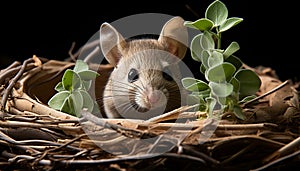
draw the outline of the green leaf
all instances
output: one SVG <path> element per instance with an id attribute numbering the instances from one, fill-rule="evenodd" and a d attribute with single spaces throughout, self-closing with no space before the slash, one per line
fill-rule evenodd
<path id="1" fill-rule="evenodd" d="M 231 28 L 239 23 L 243 21 L 243 19 L 241 18 L 235 17 L 231 17 L 233 18 L 228 18 L 225 22 L 221 24 L 219 28 L 219 32 L 223 32 Z"/>
<path id="2" fill-rule="evenodd" d="M 234 65 L 236 69 L 237 70 L 241 69 L 243 65 L 242 61 L 237 57 L 233 55 L 232 55 L 225 59 L 225 62 L 228 62 Z"/>
<path id="3" fill-rule="evenodd" d="M 238 102 L 240 103 L 244 103 L 249 101 L 257 97 L 256 95 L 249 95 L 251 96 L 247 96 L 240 101 Z"/>
<path id="4" fill-rule="evenodd" d="M 236 93 L 238 93 L 240 88 L 240 85 L 238 80 L 234 77 L 230 80 L 230 82 L 233 86 L 233 91 Z"/>
<path id="5" fill-rule="evenodd" d="M 234 66 L 230 63 L 226 62 L 222 63 L 224 64 L 218 65 L 208 69 L 206 73 L 206 77 L 209 81 L 219 83 L 223 83 L 227 81 L 231 80 L 232 77 L 236 70 Z"/>
<path id="6" fill-rule="evenodd" d="M 75 113 L 77 117 L 79 117 L 82 109 L 83 108 L 84 100 L 83 95 L 82 97 L 81 91 L 74 91 L 69 97 L 69 102 L 72 103 L 73 108 L 74 112 Z"/>
<path id="7" fill-rule="evenodd" d="M 92 84 L 92 80 L 87 81 L 83 80 L 82 81 L 82 86 L 84 89 L 84 90 L 88 91 L 90 88 Z"/>
<path id="8" fill-rule="evenodd" d="M 185 21 L 183 25 L 190 28 L 198 30 L 200 30 L 194 25 L 196 21 L 192 22 L 194 21 Z"/>
<path id="9" fill-rule="evenodd" d="M 201 91 L 196 91 L 192 92 L 192 96 L 193 95 L 200 97 L 204 99 L 210 96 L 211 91 L 209 87 L 208 89 Z"/>
<path id="10" fill-rule="evenodd" d="M 74 108 L 74 105 L 71 98 L 70 97 L 71 95 L 67 97 L 66 100 L 63 104 L 61 111 L 72 115 L 76 116 Z"/>
<path id="11" fill-rule="evenodd" d="M 88 92 L 84 91 L 80 91 L 81 94 L 83 98 L 83 108 L 87 108 L 89 112 L 92 112 L 94 107 L 94 101 Z"/>
<path id="12" fill-rule="evenodd" d="M 70 94 L 70 92 L 66 91 L 62 91 L 56 94 L 48 101 L 48 105 L 52 108 L 57 110 L 61 110 L 63 106 L 63 105 Z"/>
<path id="13" fill-rule="evenodd" d="M 66 90 L 64 88 L 62 82 L 60 82 L 55 86 L 55 90 L 59 92 L 64 91 Z"/>
<path id="14" fill-rule="evenodd" d="M 206 69 L 206 68 L 203 63 L 200 65 L 200 72 L 204 75 L 205 75 Z"/>
<path id="15" fill-rule="evenodd" d="M 261 81 L 260 79 L 254 71 L 247 69 L 241 69 L 236 73 L 234 77 L 240 82 L 240 98 L 243 98 L 247 96 L 255 94 L 259 89 L 261 85 Z"/>
<path id="16" fill-rule="evenodd" d="M 223 54 L 219 52 L 215 51 L 213 51 L 212 54 L 208 59 L 208 66 L 211 67 L 212 67 L 222 64 L 224 60 L 223 58 Z"/>
<path id="17" fill-rule="evenodd" d="M 67 69 L 64 74 L 62 78 L 62 83 L 65 90 L 72 91 L 78 89 L 81 85 L 81 81 L 79 75 L 72 70 L 71 69 Z"/>
<path id="18" fill-rule="evenodd" d="M 223 106 L 225 106 L 227 103 L 227 98 L 225 97 L 217 97 L 217 99 L 218 103 L 222 105 Z"/>
<path id="19" fill-rule="evenodd" d="M 230 95 L 233 91 L 233 85 L 229 83 L 217 83 L 211 82 L 210 81 L 209 86 L 211 89 L 212 93 L 218 97 L 226 97 Z"/>
<path id="20" fill-rule="evenodd" d="M 96 78 L 98 75 L 99 77 L 99 73 L 96 72 L 91 70 L 84 70 L 86 71 L 82 71 L 78 72 L 78 74 L 82 80 L 92 80 Z"/>
<path id="21" fill-rule="evenodd" d="M 188 105 L 192 105 L 199 104 L 199 106 L 194 110 L 201 111 L 205 111 L 207 108 L 206 103 L 203 98 L 196 95 L 193 95 L 191 94 L 187 96 L 187 103 Z"/>
<path id="22" fill-rule="evenodd" d="M 202 31 L 207 30 L 211 30 L 213 27 L 214 23 L 210 20 L 206 18 L 202 18 L 200 19 L 199 19 L 193 22 L 189 21 L 185 21 L 184 24 L 185 26 L 195 29 Z"/>
<path id="23" fill-rule="evenodd" d="M 214 2 L 209 5 L 205 13 L 205 18 L 209 19 L 210 20 L 214 23 L 214 26 L 218 26 L 224 23 L 226 20 L 228 16 L 228 12 L 227 8 L 224 3 L 220 2 L 222 1 L 215 0 Z"/>
<path id="24" fill-rule="evenodd" d="M 209 117 L 213 117 L 213 111 L 217 101 L 215 98 L 211 97 L 208 97 L 205 99 L 207 103 L 207 112 Z"/>
<path id="25" fill-rule="evenodd" d="M 225 59 L 227 58 L 233 54 L 240 49 L 240 47 L 238 43 L 236 42 L 232 42 L 226 49 L 223 54 Z"/>
<path id="26" fill-rule="evenodd" d="M 200 44 L 200 40 L 203 35 L 204 34 L 199 34 L 197 35 L 192 39 L 191 44 L 191 54 L 192 58 L 196 61 L 201 62 L 201 56 L 203 49 Z"/>
<path id="27" fill-rule="evenodd" d="M 83 61 L 81 60 L 77 60 L 74 68 L 73 71 L 77 73 L 81 71 L 85 71 L 90 69 L 89 68 L 87 64 Z"/>
<path id="28" fill-rule="evenodd" d="M 233 110 L 234 113 L 236 117 L 242 120 L 245 120 L 246 118 L 245 114 L 243 112 L 241 107 L 237 105 L 234 105 Z"/>
<path id="29" fill-rule="evenodd" d="M 190 77 L 185 77 L 187 78 L 184 78 L 181 80 L 184 88 L 190 91 L 203 91 L 209 89 L 209 86 L 207 85 L 208 84 L 200 80 L 198 80 L 194 78 Z"/>
<path id="30" fill-rule="evenodd" d="M 201 54 L 201 55 L 200 59 L 202 63 L 205 67 L 205 68 L 209 68 L 208 60 L 210 56 L 210 54 L 208 50 L 203 50 Z"/>
<path id="31" fill-rule="evenodd" d="M 212 34 L 207 31 L 204 31 L 203 34 L 204 35 L 200 37 L 200 44 L 202 48 L 202 49 L 206 50 L 210 50 L 215 48 L 215 44 L 213 38 L 212 39 Z"/>

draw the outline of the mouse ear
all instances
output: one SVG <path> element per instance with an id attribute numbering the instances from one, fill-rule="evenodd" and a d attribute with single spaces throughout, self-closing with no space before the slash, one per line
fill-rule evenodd
<path id="1" fill-rule="evenodd" d="M 102 52 L 109 63 L 115 67 L 118 63 L 120 59 L 122 56 L 122 51 L 125 46 L 126 46 L 126 42 L 122 36 L 114 27 L 107 23 L 103 23 L 100 28 L 100 45 Z"/>
<path id="2" fill-rule="evenodd" d="M 187 50 L 188 42 L 188 34 L 187 29 L 184 25 L 184 21 L 181 17 L 177 16 L 178 17 L 174 17 L 167 22 L 166 23 L 163 27 L 158 40 L 162 45 L 165 45 L 167 50 L 174 55 L 180 58 L 181 60 L 185 55 Z"/>

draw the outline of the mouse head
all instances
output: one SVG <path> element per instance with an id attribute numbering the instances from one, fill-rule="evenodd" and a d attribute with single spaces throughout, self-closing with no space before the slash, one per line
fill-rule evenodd
<path id="1" fill-rule="evenodd" d="M 181 78 L 179 71 L 178 62 L 185 56 L 187 48 L 187 29 L 183 24 L 184 20 L 180 17 L 174 17 L 167 22 L 163 27 L 158 39 L 141 39 L 126 41 L 123 37 L 114 27 L 107 23 L 102 24 L 100 30 L 100 45 L 103 53 L 108 62 L 116 68 L 112 72 L 109 80 L 104 92 L 104 106 L 107 113 L 112 113 L 113 117 L 121 115 L 127 118 L 141 118 L 143 119 L 152 117 L 160 113 L 174 109 L 181 105 L 181 97 L 179 83 Z M 130 112 L 130 116 L 125 114 Z M 131 110 L 131 107 L 136 110 Z"/>
<path id="2" fill-rule="evenodd" d="M 100 28 L 100 46 L 103 54 L 108 62 L 112 65 L 116 67 L 119 62 L 121 58 L 128 56 L 136 52 L 123 37 L 114 27 L 107 23 L 103 23 Z M 165 24 L 163 27 L 157 42 L 161 47 L 162 45 L 162 50 L 165 50 L 174 55 L 180 59 L 184 57 L 187 49 L 188 39 L 187 28 L 183 25 L 184 21 L 182 18 L 177 16 L 178 17 L 174 17 L 167 22 Z M 153 47 L 156 48 L 158 47 Z"/>

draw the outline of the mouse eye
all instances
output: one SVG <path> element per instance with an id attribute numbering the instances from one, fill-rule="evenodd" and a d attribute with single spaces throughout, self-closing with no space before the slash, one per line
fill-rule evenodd
<path id="1" fill-rule="evenodd" d="M 163 71 L 162 75 L 163 73 L 163 78 L 168 81 L 173 81 L 174 80 L 172 76 L 171 77 L 171 73 L 168 68 L 164 68 Z"/>
<path id="2" fill-rule="evenodd" d="M 139 77 L 138 71 L 136 69 L 132 68 L 131 68 L 128 74 L 128 82 L 130 82 L 131 83 L 136 81 Z"/>

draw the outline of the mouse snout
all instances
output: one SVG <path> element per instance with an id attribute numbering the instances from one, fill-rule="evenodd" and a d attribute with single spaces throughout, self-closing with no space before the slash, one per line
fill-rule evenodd
<path id="1" fill-rule="evenodd" d="M 147 97 L 147 98 L 150 103 L 151 104 L 155 104 L 160 100 L 161 96 L 161 92 L 157 90 L 155 90 L 148 92 Z"/>
<path id="2" fill-rule="evenodd" d="M 163 92 L 154 88 L 149 86 L 149 87 L 146 88 L 146 93 L 145 91 L 146 99 L 147 103 L 153 108 L 154 106 L 154 108 L 162 105 L 163 103 L 164 105 L 164 98 L 165 100 L 164 96 L 165 97 Z"/>

